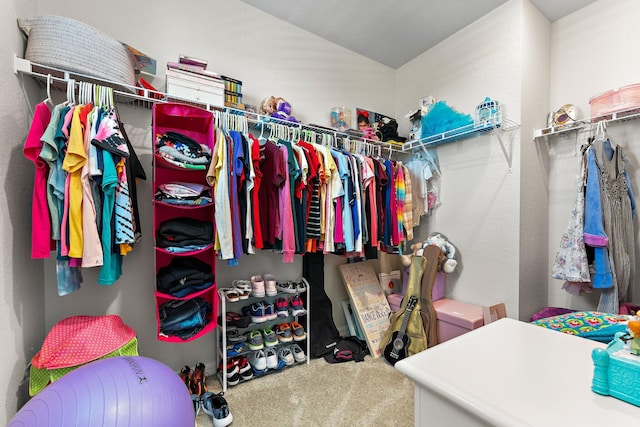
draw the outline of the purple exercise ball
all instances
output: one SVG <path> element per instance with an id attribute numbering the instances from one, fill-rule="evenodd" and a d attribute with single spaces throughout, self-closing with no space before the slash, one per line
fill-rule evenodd
<path id="1" fill-rule="evenodd" d="M 165 427 L 193 427 L 195 423 L 194 408 L 189 391 L 178 375 L 171 368 L 153 359 L 139 356 L 121 356 L 95 361 L 77 368 L 49 385 L 24 405 L 9 423 L 9 427 L 44 426 L 85 427 L 90 426 Z"/>

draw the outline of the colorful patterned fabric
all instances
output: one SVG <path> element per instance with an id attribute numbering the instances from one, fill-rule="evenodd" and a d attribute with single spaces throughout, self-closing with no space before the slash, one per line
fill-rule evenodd
<path id="1" fill-rule="evenodd" d="M 627 324 L 629 316 L 625 315 L 611 314 L 594 311 L 580 311 L 536 320 L 532 324 L 565 333 L 607 343 L 611 341 L 614 337 L 615 333 L 626 330 Z"/>

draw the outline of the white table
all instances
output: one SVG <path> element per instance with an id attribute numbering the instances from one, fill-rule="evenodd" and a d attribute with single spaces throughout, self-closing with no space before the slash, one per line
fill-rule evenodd
<path id="1" fill-rule="evenodd" d="M 501 319 L 398 362 L 395 367 L 415 383 L 415 426 L 453 426 L 457 427 L 478 426 L 581 426 L 627 426 L 640 424 L 640 408 L 612 397 L 598 395 L 590 390 L 593 374 L 592 349 L 606 345 L 511 319 Z"/>

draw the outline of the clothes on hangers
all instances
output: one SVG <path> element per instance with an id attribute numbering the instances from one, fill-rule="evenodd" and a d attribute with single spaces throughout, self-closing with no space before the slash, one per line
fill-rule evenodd
<path id="1" fill-rule="evenodd" d="M 135 179 L 146 179 L 143 169 L 125 134 L 114 107 L 109 105 L 97 106 L 84 100 L 82 105 L 69 102 L 53 106 L 51 112 L 45 103 L 38 104 L 24 149 L 25 156 L 36 164 L 36 179 L 34 183 L 34 200 L 32 220 L 32 258 L 48 258 L 52 250 L 56 251 L 58 290 L 60 296 L 75 292 L 82 283 L 81 268 L 100 267 L 98 284 L 112 285 L 121 275 L 123 258 L 141 238 L 141 231 L 135 188 Z"/>
<path id="2" fill-rule="evenodd" d="M 627 301 L 629 286 L 635 276 L 635 260 L 633 218 L 635 214 L 635 197 L 627 173 L 628 161 L 623 146 L 613 145 L 604 128 L 599 125 L 598 136 L 583 149 L 582 164 L 586 171 L 586 176 L 582 178 L 585 184 L 579 187 L 579 191 L 584 191 L 584 198 L 580 193 L 576 203 L 583 201 L 584 206 L 575 206 L 572 215 L 584 213 L 582 218 L 571 219 L 570 226 L 583 225 L 583 230 L 570 230 L 572 236 L 578 232 L 584 243 L 588 261 L 594 270 L 588 283 L 566 282 L 562 287 L 569 292 L 576 293 L 598 289 L 602 290 L 597 310 L 609 313 L 618 313 L 620 301 Z M 563 258 L 569 258 L 577 243 L 569 245 L 563 240 L 554 268 L 554 277 L 575 276 L 572 271 L 573 265 L 567 265 L 563 271 Z"/>
<path id="3" fill-rule="evenodd" d="M 371 255 L 371 248 L 395 252 L 403 242 L 413 237 L 413 212 L 408 212 L 405 206 L 412 207 L 412 190 L 409 170 L 401 161 L 370 157 L 338 147 L 326 137 L 323 144 L 308 139 L 289 141 L 281 130 L 272 130 L 270 137 L 262 143 L 254 136 L 216 127 L 216 143 L 208 178 L 216 204 L 216 248 L 221 258 L 235 264 L 241 255 L 255 253 L 254 249 L 274 250 L 283 254 L 283 262 L 293 262 L 295 254 L 310 252 L 334 253 L 347 256 L 364 256 L 365 250 Z"/>

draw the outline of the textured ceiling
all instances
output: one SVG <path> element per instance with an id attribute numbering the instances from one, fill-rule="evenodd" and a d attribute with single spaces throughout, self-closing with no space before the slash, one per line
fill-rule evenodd
<path id="1" fill-rule="evenodd" d="M 329 0 L 283 0 L 275 1 L 253 0 L 241 0 L 245 3 L 253 6 L 267 13 L 344 47 L 395 69 L 399 67 L 507 1 L 508 0 L 405 0 L 399 1 L 377 0 L 349 0 L 345 1 Z M 591 3 L 596 0 L 531 0 L 551 22 Z"/>

